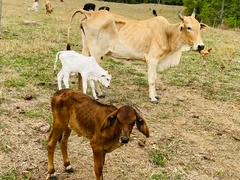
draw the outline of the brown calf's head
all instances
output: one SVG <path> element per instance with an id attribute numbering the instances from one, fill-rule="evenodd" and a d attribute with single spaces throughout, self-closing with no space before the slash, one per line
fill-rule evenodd
<path id="1" fill-rule="evenodd" d="M 180 10 L 179 9 L 178 15 L 179 17 L 182 21 L 180 28 L 182 39 L 184 42 L 188 47 L 186 50 L 193 49 L 191 50 L 199 51 L 199 52 L 204 49 L 204 44 L 202 41 L 200 31 L 201 30 L 208 27 L 206 24 L 200 23 L 195 19 L 195 8 L 191 16 L 183 16 L 180 14 Z"/>
<path id="2" fill-rule="evenodd" d="M 110 127 L 115 123 L 117 123 L 118 128 L 120 128 L 121 132 L 120 139 L 121 143 L 128 143 L 130 135 L 135 124 L 136 122 L 136 125 L 139 131 L 143 133 L 146 137 L 149 137 L 149 132 L 147 124 L 145 120 L 137 113 L 135 109 L 130 106 L 122 106 L 117 110 L 108 115 L 108 116 L 104 122 L 103 123 L 101 128 L 101 132 Z"/>

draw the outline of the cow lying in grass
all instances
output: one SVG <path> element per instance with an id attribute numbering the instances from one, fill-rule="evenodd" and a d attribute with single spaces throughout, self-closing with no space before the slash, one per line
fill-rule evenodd
<path id="1" fill-rule="evenodd" d="M 103 180 L 103 167 L 105 160 L 105 155 L 120 147 L 122 145 L 128 143 L 130 135 L 135 124 L 140 132 L 141 132 L 147 137 L 149 137 L 149 130 L 146 121 L 136 111 L 132 106 L 123 106 L 119 108 L 112 105 L 104 105 L 84 94 L 80 91 L 76 90 L 65 89 L 57 92 L 52 98 L 51 104 L 53 116 L 53 124 L 52 129 L 47 141 L 48 159 L 48 174 L 46 179 L 56 179 L 55 171 L 53 162 L 54 160 L 54 151 L 57 141 L 60 141 L 60 147 L 62 152 L 64 164 L 67 172 L 72 172 L 73 170 L 68 159 L 67 148 L 67 142 L 72 130 L 73 130 L 80 136 L 88 138 L 93 151 L 95 175 L 96 175 L 96 180 Z"/>
<path id="2" fill-rule="evenodd" d="M 104 70 L 103 68 L 99 66 L 94 57 L 92 57 L 84 56 L 72 50 L 68 51 L 69 50 L 65 51 L 61 51 L 56 54 L 56 59 L 54 65 L 54 73 L 56 70 L 58 57 L 60 59 L 62 64 L 62 68 L 58 74 L 57 76 L 58 82 L 58 89 L 61 90 L 62 88 L 61 82 L 63 78 L 63 80 L 65 87 L 65 88 L 69 88 L 69 76 L 71 72 L 76 73 L 80 73 L 82 78 L 82 89 L 85 94 L 86 94 L 87 90 L 87 82 L 89 79 L 94 99 L 98 99 L 96 94 L 95 89 L 94 81 L 98 81 L 102 83 L 105 87 L 109 87 L 112 76 L 109 72 Z"/>

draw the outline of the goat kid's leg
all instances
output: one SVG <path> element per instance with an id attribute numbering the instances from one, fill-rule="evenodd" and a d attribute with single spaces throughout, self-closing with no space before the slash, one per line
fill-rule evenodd
<path id="1" fill-rule="evenodd" d="M 54 166 L 54 152 L 57 141 L 59 140 L 63 132 L 63 130 L 61 129 L 52 129 L 52 130 L 48 138 L 47 143 L 48 159 L 48 174 L 46 178 L 46 180 L 52 179 L 50 180 L 56 179 L 56 176 Z"/>
<path id="2" fill-rule="evenodd" d="M 95 100 L 98 100 L 98 98 L 96 94 L 95 89 L 94 81 L 92 80 L 90 80 L 90 84 L 93 96 Z"/>
<path id="3" fill-rule="evenodd" d="M 149 91 L 149 98 L 150 98 L 152 103 L 157 104 L 158 102 L 157 98 L 155 97 L 157 97 L 155 84 L 156 80 L 156 76 L 157 76 L 156 72 L 157 64 L 148 64 L 148 75 Z"/>
<path id="4" fill-rule="evenodd" d="M 69 137 L 71 133 L 71 130 L 68 126 L 67 128 L 64 132 L 62 136 L 62 138 L 60 142 L 60 146 L 63 158 L 64 165 L 66 170 L 66 172 L 70 173 L 74 171 L 73 170 L 70 164 L 70 162 L 68 158 L 67 143 Z"/>
<path id="5" fill-rule="evenodd" d="M 70 72 L 65 71 L 64 74 L 63 80 L 65 87 L 65 88 L 69 88 L 69 80 Z"/>
<path id="6" fill-rule="evenodd" d="M 61 90 L 62 88 L 61 82 L 63 77 L 63 70 L 61 69 L 59 73 L 57 75 L 58 85 L 58 89 Z"/>
<path id="7" fill-rule="evenodd" d="M 87 76 L 83 75 L 82 76 L 82 89 L 84 94 L 88 93 L 87 92 Z"/>

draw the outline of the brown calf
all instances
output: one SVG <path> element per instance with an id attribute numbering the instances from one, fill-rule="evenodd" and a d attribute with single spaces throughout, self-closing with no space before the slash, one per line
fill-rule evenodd
<path id="1" fill-rule="evenodd" d="M 96 180 L 103 180 L 103 176 L 102 172 L 106 153 L 109 153 L 118 148 L 123 144 L 128 143 L 130 135 L 135 124 L 140 132 L 141 132 L 147 137 L 149 137 L 149 130 L 146 122 L 136 111 L 132 106 L 124 106 L 117 108 L 112 105 L 104 105 L 77 90 L 64 89 L 57 92 L 52 98 L 51 104 L 53 116 L 53 125 L 52 130 L 48 138 L 48 142 L 47 146 L 48 152 L 48 174 L 46 179 L 56 179 L 53 161 L 54 151 L 57 141 L 60 140 L 60 147 L 62 152 L 64 164 L 67 172 L 73 172 L 67 153 L 67 141 L 72 129 L 80 136 L 83 136 L 89 139 L 93 151 L 94 159 L 94 165 Z"/>
<path id="2" fill-rule="evenodd" d="M 50 1 L 49 0 L 45 0 L 46 14 L 49 14 L 53 12 L 53 8 Z"/>

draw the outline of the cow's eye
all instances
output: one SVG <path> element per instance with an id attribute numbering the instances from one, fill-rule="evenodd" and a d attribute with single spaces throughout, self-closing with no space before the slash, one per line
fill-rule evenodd
<path id="1" fill-rule="evenodd" d="M 191 27 L 187 27 L 188 30 L 192 30 L 192 28 Z"/>

